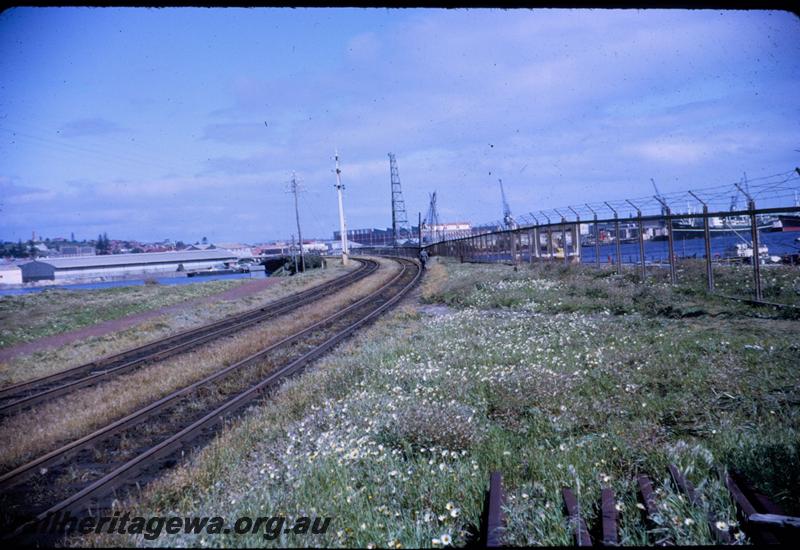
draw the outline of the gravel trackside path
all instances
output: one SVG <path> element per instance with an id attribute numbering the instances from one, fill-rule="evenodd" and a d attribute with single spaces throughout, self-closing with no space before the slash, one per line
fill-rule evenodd
<path id="1" fill-rule="evenodd" d="M 241 284 L 236 287 L 214 295 L 193 299 L 177 304 L 135 314 L 117 319 L 105 321 L 95 325 L 46 337 L 6 348 L 0 350 L 0 362 L 5 361 L 17 356 L 28 354 L 44 349 L 62 346 L 91 337 L 95 337 L 118 331 L 124 330 L 144 321 L 166 314 L 172 313 L 204 303 L 211 303 L 219 301 L 239 299 L 260 292 L 268 287 L 279 283 L 280 278 L 265 278 Z"/>

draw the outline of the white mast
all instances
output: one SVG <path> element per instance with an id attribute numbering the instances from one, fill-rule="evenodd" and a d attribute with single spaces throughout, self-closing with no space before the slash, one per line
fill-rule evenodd
<path id="1" fill-rule="evenodd" d="M 336 174 L 337 182 L 335 186 L 337 190 L 338 197 L 341 242 L 342 250 L 342 265 L 348 265 L 348 248 L 346 227 L 343 206 L 343 201 L 342 192 L 345 187 L 341 184 L 338 151 L 335 151 Z"/>

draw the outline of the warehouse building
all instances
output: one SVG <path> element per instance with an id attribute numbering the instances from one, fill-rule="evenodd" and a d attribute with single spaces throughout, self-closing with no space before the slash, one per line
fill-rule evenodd
<path id="1" fill-rule="evenodd" d="M 236 261 L 236 255 L 227 250 L 207 250 L 129 254 L 99 255 L 93 256 L 50 258 L 28 262 L 20 265 L 23 281 L 89 279 L 96 278 L 122 278 L 130 276 L 149 274 L 165 274 L 171 272 L 177 272 L 202 270 Z"/>
<path id="2" fill-rule="evenodd" d="M 0 265 L 0 284 L 20 284 L 23 282 L 22 277 L 22 273 L 20 267 L 14 264 L 8 264 L 4 263 Z"/>

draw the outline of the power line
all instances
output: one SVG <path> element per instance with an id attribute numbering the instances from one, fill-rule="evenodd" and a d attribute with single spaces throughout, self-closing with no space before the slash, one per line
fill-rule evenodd
<path id="1" fill-rule="evenodd" d="M 120 162 L 141 166 L 143 165 L 168 171 L 174 171 L 177 165 L 163 163 L 157 159 L 147 158 L 134 156 L 127 153 L 121 153 L 109 151 L 104 151 L 89 147 L 62 142 L 52 138 L 39 136 L 7 128 L 0 127 L 0 131 L 10 134 L 15 138 L 22 139 L 37 145 L 45 145 L 50 149 L 54 148 L 61 149 L 61 152 L 76 154 L 87 154 L 101 160 L 110 161 L 111 163 Z M 193 171 L 197 168 L 191 168 L 185 164 L 181 167 L 189 171 Z"/>

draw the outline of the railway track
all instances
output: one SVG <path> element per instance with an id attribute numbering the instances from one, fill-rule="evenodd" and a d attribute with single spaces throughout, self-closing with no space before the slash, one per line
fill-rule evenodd
<path id="1" fill-rule="evenodd" d="M 209 440 L 222 422 L 238 414 L 246 407 L 269 395 L 279 382 L 302 371 L 306 366 L 399 301 L 417 282 L 421 274 L 419 266 L 411 260 L 392 258 L 401 265 L 400 271 L 376 291 L 334 314 L 237 363 L 171 394 L 103 428 L 0 476 L 0 528 L 12 538 L 32 542 L 43 542 L 31 529 L 51 514 L 68 511 L 74 515 L 86 515 L 108 508 L 111 502 L 158 475 L 162 469 L 175 463 L 183 452 Z"/>
<path id="2" fill-rule="evenodd" d="M 800 517 L 789 516 L 767 496 L 755 490 L 742 474 L 719 469 L 719 474 L 725 485 L 736 508 L 738 520 L 746 536 L 758 545 L 789 544 L 800 542 Z M 602 488 L 597 509 L 595 528 L 591 530 L 586 518 L 587 510 L 582 511 L 575 493 L 570 487 L 563 487 L 561 491 L 565 516 L 568 522 L 574 546 L 620 546 L 620 514 L 616 507 L 616 499 L 613 489 L 606 487 Z M 486 547 L 502 547 L 505 527 L 504 509 L 505 495 L 502 484 L 502 475 L 498 472 L 492 472 L 485 498 L 478 543 Z M 668 464 L 668 470 L 671 482 L 691 506 L 705 511 L 709 531 L 718 546 L 736 543 L 730 526 L 705 506 L 702 494 L 675 464 Z M 648 531 L 648 544 L 658 546 L 674 546 L 675 542 L 656 519 L 663 514 L 657 505 L 653 483 L 647 474 L 639 474 L 636 479 L 637 495 L 642 511 L 640 520 Z"/>
<path id="3" fill-rule="evenodd" d="M 255 308 L 200 327 L 180 332 L 162 339 L 47 376 L 13 385 L 0 389 L 0 417 L 10 415 L 21 410 L 66 394 L 81 388 L 98 384 L 110 378 L 139 368 L 147 364 L 176 355 L 286 313 L 329 295 L 366 277 L 378 269 L 379 265 L 375 260 L 359 259 L 361 266 L 354 271 L 333 280 Z"/>

